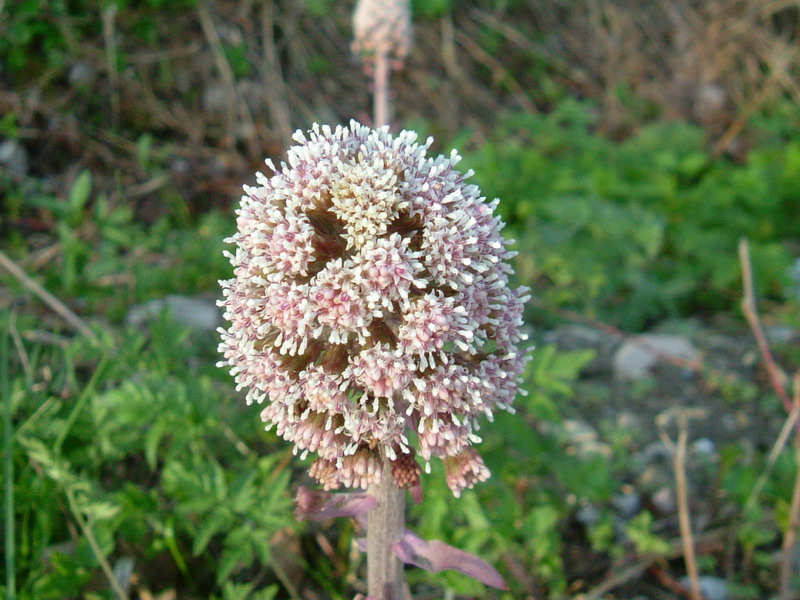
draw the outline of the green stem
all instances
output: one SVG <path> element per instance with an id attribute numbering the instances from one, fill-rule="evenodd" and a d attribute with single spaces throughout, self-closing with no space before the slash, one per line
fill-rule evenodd
<path id="1" fill-rule="evenodd" d="M 59 434 L 54 446 L 56 453 L 58 453 L 66 438 L 73 426 L 84 405 L 93 392 L 108 361 L 109 355 L 105 354 L 101 359 L 90 379 L 74 406 Z"/>
<path id="2" fill-rule="evenodd" d="M 4 489 L 5 523 L 5 558 L 6 580 L 6 592 L 8 600 L 15 600 L 16 596 L 15 565 L 15 538 L 13 470 L 13 437 L 11 396 L 9 383 L 8 364 L 9 360 L 8 351 L 8 334 L 4 329 L 0 335 L 0 385 L 0 389 L 4 402 Z"/>

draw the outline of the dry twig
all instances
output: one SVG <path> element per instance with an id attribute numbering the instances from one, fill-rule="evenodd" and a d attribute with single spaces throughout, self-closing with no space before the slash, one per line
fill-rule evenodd
<path id="1" fill-rule="evenodd" d="M 115 31 L 115 19 L 118 8 L 115 3 L 109 3 L 102 11 L 102 23 L 103 35 L 105 46 L 105 54 L 111 86 L 110 100 L 112 116 L 112 123 L 115 129 L 119 127 L 120 119 L 120 99 L 119 76 L 117 66 L 117 49 Z"/>
<path id="2" fill-rule="evenodd" d="M 695 548 L 690 519 L 688 501 L 688 491 L 685 466 L 686 452 L 688 437 L 688 419 L 702 415 L 699 411 L 686 409 L 682 409 L 676 412 L 668 411 L 658 416 L 656 420 L 659 435 L 663 442 L 673 454 L 680 534 L 683 551 L 684 560 L 689 578 L 691 595 L 691 600 L 702 600 L 695 554 Z M 667 422 L 674 418 L 677 423 L 678 429 L 678 439 L 676 445 L 668 436 L 665 429 Z"/>
<path id="3" fill-rule="evenodd" d="M 788 414 L 792 412 L 792 403 L 785 389 L 784 383 L 787 378 L 775 361 L 766 338 L 757 313 L 750 256 L 749 242 L 743 237 L 739 243 L 739 252 L 742 269 L 744 296 L 742 303 L 742 309 L 752 331 L 763 359 L 773 389 L 783 403 Z"/>
<path id="4" fill-rule="evenodd" d="M 95 334 L 82 319 L 81 319 L 62 302 L 52 294 L 31 278 L 21 269 L 4 253 L 0 250 L 0 266 L 2 266 L 26 287 L 37 296 L 55 312 L 61 316 L 67 323 L 80 333 L 96 344 L 100 342 Z"/>
<path id="5" fill-rule="evenodd" d="M 740 111 L 737 116 L 714 145 L 711 153 L 714 158 L 718 157 L 728 149 L 734 140 L 741 132 L 750 119 L 763 104 L 773 93 L 777 79 L 776 75 L 767 79 L 759 93 L 753 98 L 745 108 Z"/>
<path id="6" fill-rule="evenodd" d="M 465 32 L 460 30 L 455 32 L 455 37 L 459 44 L 467 50 L 473 57 L 478 62 L 485 66 L 491 71 L 492 75 L 493 83 L 506 83 L 508 87 L 513 93 L 515 99 L 523 110 L 528 113 L 534 114 L 539 112 L 535 105 L 523 87 L 503 65 L 502 63 L 483 48 L 472 36 Z"/>
<path id="7" fill-rule="evenodd" d="M 292 133 L 291 116 L 286 96 L 285 83 L 276 45 L 274 29 L 275 28 L 274 17 L 275 8 L 273 0 L 267 0 L 264 4 L 261 11 L 262 46 L 262 55 L 261 74 L 267 81 L 267 101 L 273 127 L 278 131 L 282 147 L 290 146 Z"/>
<path id="8" fill-rule="evenodd" d="M 106 576 L 114 592 L 119 600 L 129 600 L 129 596 L 118 581 L 96 538 L 90 525 L 84 518 L 75 500 L 74 495 L 71 489 L 67 489 L 66 494 L 69 504 L 70 510 L 77 521 L 98 561 L 103 572 Z"/>
<path id="9" fill-rule="evenodd" d="M 795 465 L 796 469 L 795 478 L 789 513 L 788 525 L 783 539 L 779 575 L 780 587 L 780 600 L 791 600 L 796 596 L 791 588 L 793 553 L 796 542 L 798 528 L 800 527 L 800 436 L 795 436 L 794 442 L 795 452 Z M 800 370 L 794 375 L 793 387 L 794 391 L 793 398 L 793 411 L 795 415 L 800 409 Z"/>
<path id="10" fill-rule="evenodd" d="M 671 560 L 682 556 L 684 552 L 684 546 L 681 539 L 671 541 L 670 548 L 665 554 L 652 554 L 644 556 L 637 562 L 624 569 L 615 569 L 607 579 L 581 597 L 581 600 L 599 600 L 611 591 L 638 577 L 657 561 L 661 559 Z M 718 546 L 724 539 L 727 531 L 724 527 L 696 536 L 695 543 L 696 548 L 710 548 Z"/>
<path id="11" fill-rule="evenodd" d="M 228 124 L 227 141 L 229 146 L 233 147 L 236 135 L 237 111 L 247 127 L 246 141 L 250 155 L 254 158 L 259 156 L 261 152 L 257 137 L 257 131 L 253 117 L 247 104 L 238 92 L 233 71 L 225 55 L 220 37 L 216 30 L 206 2 L 202 1 L 197 4 L 198 14 L 203 32 L 212 50 L 217 68 L 228 91 Z"/>
<path id="12" fill-rule="evenodd" d="M 758 497 L 770 475 L 777 459 L 784 447 L 792 430 L 796 425 L 800 416 L 800 407 L 795 403 L 790 413 L 787 417 L 777 438 L 768 456 L 766 465 L 762 471 L 760 477 L 751 491 L 744 506 L 743 513 L 747 514 Z"/>

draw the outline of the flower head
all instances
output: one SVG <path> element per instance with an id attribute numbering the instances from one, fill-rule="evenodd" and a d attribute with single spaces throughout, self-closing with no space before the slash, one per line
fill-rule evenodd
<path id="1" fill-rule="evenodd" d="M 318 454 L 309 472 L 327 488 L 365 487 L 380 480 L 383 459 L 390 459 L 395 480 L 405 488 L 416 484 L 421 470 L 414 459 L 417 453 L 426 463 L 435 457 L 444 460 L 448 484 L 455 494 L 490 475 L 475 449 L 479 417 L 491 419 L 496 409 L 510 410 L 528 355 L 518 347 L 526 337 L 520 330 L 527 290 L 509 288 L 511 252 L 500 233 L 503 224 L 476 186 L 465 183 L 471 174 L 454 169 L 461 157 L 428 156 L 431 140 L 418 145 L 415 133 L 404 131 L 396 136 L 351 122 L 349 127 L 314 127 L 307 137 L 298 131 L 285 163 L 270 177 L 258 174 L 259 187 L 246 187 L 238 213 L 238 232 L 228 240 L 237 248 L 230 256 L 235 278 L 222 282 L 227 331 L 222 331 L 221 351 L 239 387 L 247 390 L 247 402 L 268 403 L 260 416 L 302 454 Z"/>

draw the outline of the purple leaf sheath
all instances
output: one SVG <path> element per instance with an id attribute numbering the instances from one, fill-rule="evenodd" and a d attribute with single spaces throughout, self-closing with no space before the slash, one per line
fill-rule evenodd
<path id="1" fill-rule="evenodd" d="M 488 563 L 471 554 L 455 548 L 438 540 L 425 540 L 407 530 L 401 541 L 394 544 L 393 549 L 396 555 L 404 562 L 434 572 L 450 569 L 458 571 L 484 584 L 498 589 L 507 590 L 507 585 L 498 571 Z"/>
<path id="2" fill-rule="evenodd" d="M 319 521 L 331 518 L 344 517 L 354 517 L 363 522 L 361 518 L 378 505 L 374 497 L 365 493 L 332 493 L 312 490 L 302 485 L 298 490 L 295 500 L 296 510 L 296 516 L 299 521 L 308 520 Z"/>

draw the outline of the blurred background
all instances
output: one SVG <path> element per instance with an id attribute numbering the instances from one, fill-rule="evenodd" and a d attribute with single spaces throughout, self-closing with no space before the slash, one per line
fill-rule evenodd
<path id="1" fill-rule="evenodd" d="M 441 539 L 492 562 L 508 580 L 511 592 L 492 591 L 454 572 L 407 571 L 414 598 L 625 598 L 655 600 L 691 597 L 678 506 L 687 498 L 701 591 L 707 600 L 798 597 L 800 552 L 794 539 L 800 496 L 792 423 L 787 416 L 800 391 L 790 378 L 800 367 L 800 7 L 796 0 L 414 0 L 414 44 L 404 69 L 392 76 L 395 126 L 434 136 L 437 153 L 458 148 L 486 197 L 498 197 L 508 236 L 517 239 L 517 281 L 535 292 L 526 315 L 536 347 L 514 415 L 503 414 L 480 432 L 492 479 L 454 500 L 437 468 L 425 481 L 425 503 L 410 509 L 409 525 L 424 537 Z M 371 82 L 350 50 L 352 0 L 0 0 L 0 390 L 3 400 L 3 560 L 0 597 L 27 599 L 349 599 L 363 589 L 363 557 L 353 548 L 358 532 L 348 522 L 296 523 L 291 499 L 298 484 L 309 484 L 301 461 L 272 433 L 263 432 L 256 407 L 247 407 L 225 371 L 215 368 L 218 280 L 231 277 L 222 239 L 232 233 L 241 184 L 252 184 L 266 156 L 280 161 L 295 129 L 371 118 Z M 677 451 L 686 467 L 688 490 L 675 486 L 673 458 Z M 757 301 L 760 328 L 740 310 L 746 291 Z"/>

